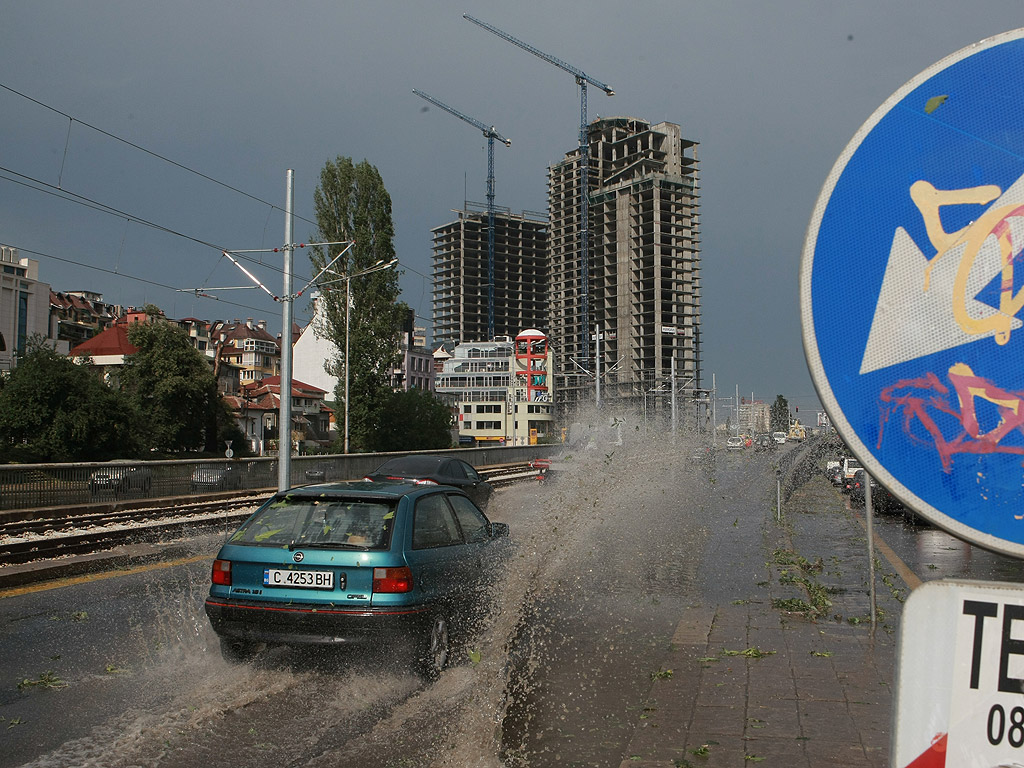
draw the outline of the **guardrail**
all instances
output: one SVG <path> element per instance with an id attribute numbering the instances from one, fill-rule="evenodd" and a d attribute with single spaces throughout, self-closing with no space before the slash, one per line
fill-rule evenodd
<path id="1" fill-rule="evenodd" d="M 19 510 L 190 496 L 219 491 L 277 488 L 277 458 L 243 458 L 159 461 L 121 461 L 100 463 L 0 465 L 0 510 Z M 455 455 L 476 467 L 526 462 L 535 458 L 551 456 L 562 448 L 558 445 L 453 449 L 436 451 L 295 456 L 291 458 L 290 485 L 358 479 L 370 473 L 387 459 L 411 454 Z"/>

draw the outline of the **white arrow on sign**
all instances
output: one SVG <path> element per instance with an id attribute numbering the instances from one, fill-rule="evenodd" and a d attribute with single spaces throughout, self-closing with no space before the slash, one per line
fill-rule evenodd
<path id="1" fill-rule="evenodd" d="M 938 258 L 926 283 L 929 260 L 904 229 L 899 226 L 895 231 L 888 261 L 860 370 L 864 374 L 941 351 L 992 337 L 996 332 L 970 333 L 963 330 L 954 316 L 954 286 L 960 263 L 965 254 L 966 242 L 960 242 Z M 974 298 L 1003 268 L 1000 246 L 995 235 L 990 235 L 981 246 L 970 270 L 964 299 L 967 312 L 971 318 L 982 319 L 1000 314 L 999 310 Z M 1024 175 L 992 203 L 992 208 L 1024 203 Z M 1024 242 L 1024 224 L 1015 216 L 1007 221 L 1014 244 Z M 1010 327 L 1015 330 L 1022 326 L 1021 320 L 1011 318 Z"/>

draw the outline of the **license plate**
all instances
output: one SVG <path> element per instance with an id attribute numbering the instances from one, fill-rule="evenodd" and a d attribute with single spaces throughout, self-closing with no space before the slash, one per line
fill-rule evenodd
<path id="1" fill-rule="evenodd" d="M 334 589 L 334 573 L 330 571 L 308 570 L 288 570 L 267 568 L 264 572 L 263 585 L 279 587 L 291 587 L 321 589 Z"/>

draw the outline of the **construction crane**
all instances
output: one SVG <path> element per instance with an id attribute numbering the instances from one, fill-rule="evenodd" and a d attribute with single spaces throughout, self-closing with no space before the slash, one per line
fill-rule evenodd
<path id="1" fill-rule="evenodd" d="M 591 84 L 605 92 L 609 96 L 614 96 L 614 91 L 606 84 L 588 75 L 581 70 L 522 41 L 487 23 L 464 13 L 463 18 L 487 30 L 549 63 L 573 75 L 580 88 L 580 126 L 579 139 L 580 161 L 580 197 L 581 213 L 580 254 L 582 286 L 581 309 L 581 338 L 584 360 L 589 360 L 589 262 L 588 257 L 589 209 L 588 179 L 589 175 L 589 150 L 587 112 L 587 83 Z"/>
<path id="2" fill-rule="evenodd" d="M 493 340 L 495 333 L 494 304 L 495 274 L 494 251 L 494 140 L 497 139 L 510 147 L 511 141 L 499 134 L 493 125 L 489 127 L 480 121 L 470 117 L 421 91 L 413 88 L 413 93 L 482 131 L 488 142 L 487 210 L 488 220 L 488 339 Z"/>

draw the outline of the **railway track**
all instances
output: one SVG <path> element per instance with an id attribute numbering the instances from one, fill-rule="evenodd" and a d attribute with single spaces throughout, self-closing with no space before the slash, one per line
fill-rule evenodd
<path id="1" fill-rule="evenodd" d="M 227 498 L 222 497 L 184 504 L 167 499 L 164 505 L 143 508 L 96 511 L 90 510 L 59 515 L 40 516 L 38 512 L 6 513 L 0 525 L 0 567 L 68 556 L 94 553 L 129 543 L 168 541 L 178 537 L 221 528 L 227 532 L 250 514 L 272 493 L 274 489 L 265 489 Z M 539 472 L 526 463 L 481 468 L 481 472 L 493 486 L 498 487 L 536 478 Z"/>

